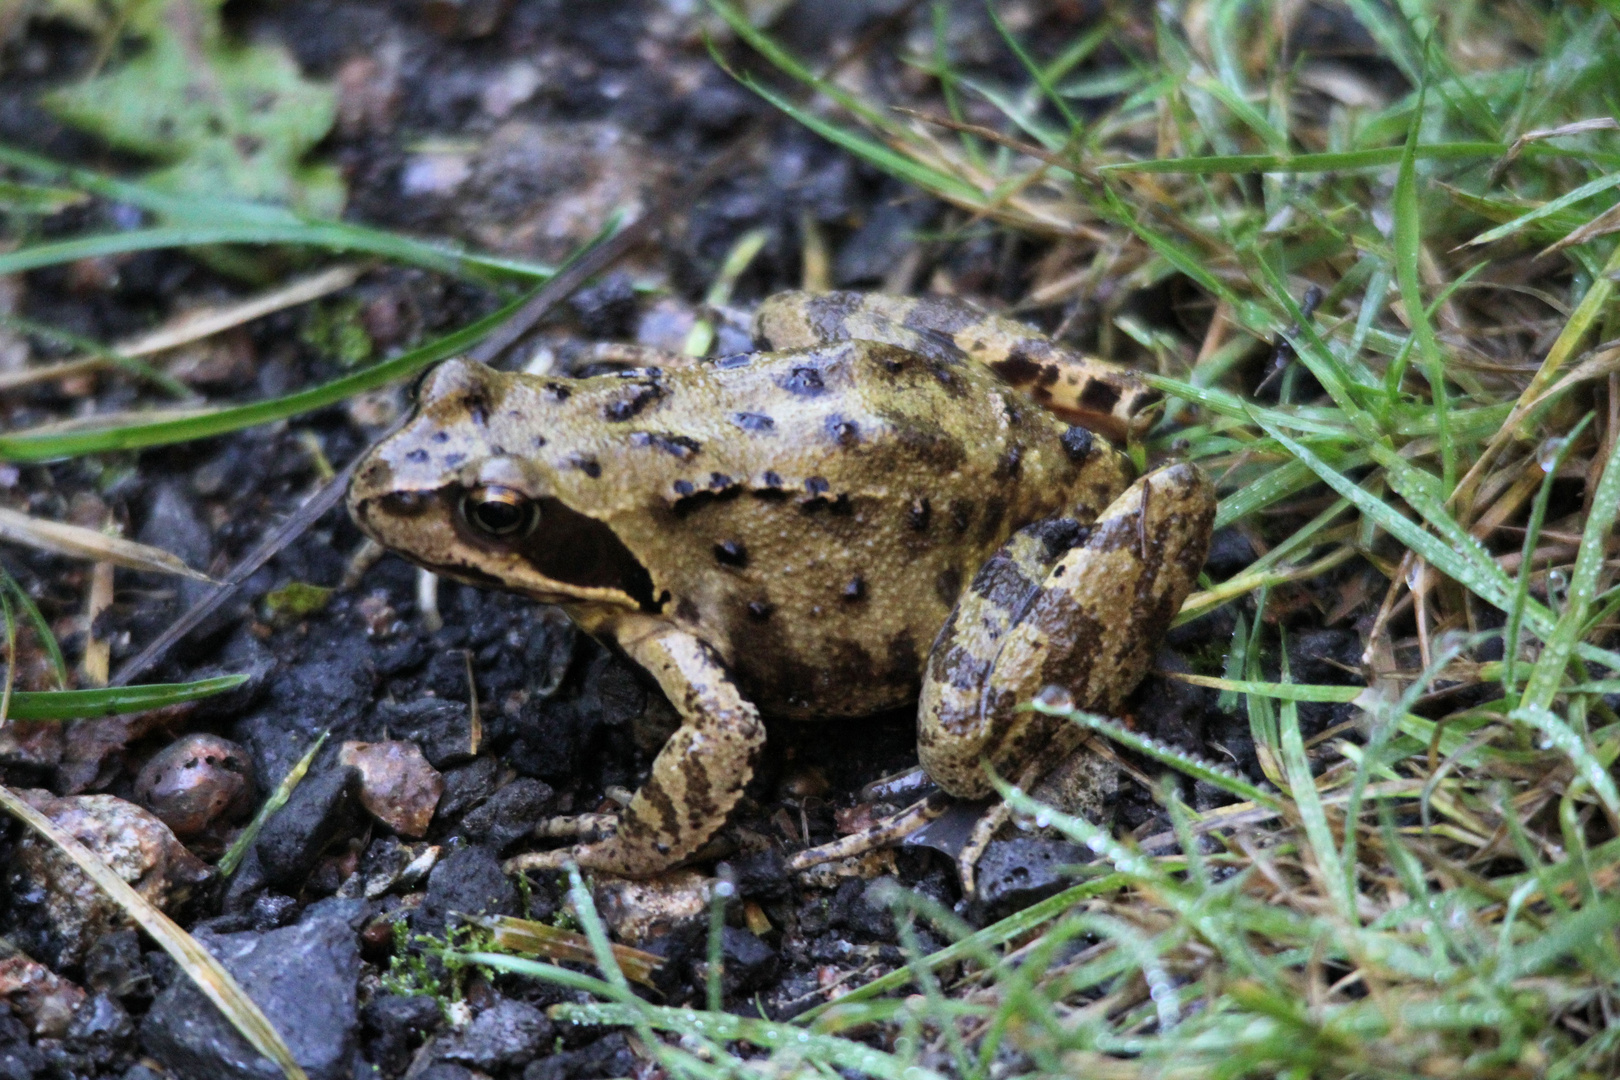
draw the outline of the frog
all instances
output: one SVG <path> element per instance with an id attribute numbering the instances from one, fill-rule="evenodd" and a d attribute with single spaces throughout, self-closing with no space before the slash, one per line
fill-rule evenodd
<path id="1" fill-rule="evenodd" d="M 995 780 L 1037 764 L 1067 720 L 1019 706 L 1054 685 L 1079 709 L 1118 716 L 1199 577 L 1216 515 L 1213 484 L 1195 463 L 1171 463 L 1138 477 L 1123 442 L 1143 431 L 1160 396 L 1140 377 L 954 297 L 796 291 L 766 297 L 752 317 L 752 351 L 701 359 L 670 355 L 660 362 L 573 376 L 499 371 L 463 358 L 445 360 L 421 379 L 413 413 L 359 461 L 346 498 L 354 522 L 377 544 L 442 577 L 558 605 L 576 625 L 646 672 L 680 718 L 608 834 L 522 857 L 524 867 L 567 865 L 618 877 L 652 877 L 692 859 L 724 826 L 760 766 L 769 720 L 865 717 L 917 703 L 918 761 L 939 789 L 960 800 L 985 799 Z"/>

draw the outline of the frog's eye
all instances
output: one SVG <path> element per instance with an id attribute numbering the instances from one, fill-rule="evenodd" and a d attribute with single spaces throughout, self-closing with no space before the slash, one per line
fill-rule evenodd
<path id="1" fill-rule="evenodd" d="M 488 485 L 473 489 L 463 498 L 461 510 L 464 518 L 474 530 L 487 536 L 505 539 L 521 538 L 531 532 L 539 524 L 540 514 L 538 505 L 519 492 L 510 488 Z"/>

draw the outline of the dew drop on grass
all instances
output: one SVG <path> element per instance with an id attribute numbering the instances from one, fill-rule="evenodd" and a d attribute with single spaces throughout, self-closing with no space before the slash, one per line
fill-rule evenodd
<path id="1" fill-rule="evenodd" d="M 1544 473 L 1551 473 L 1556 466 L 1558 458 L 1568 441 L 1566 437 L 1552 437 L 1542 443 L 1537 452 L 1537 460 L 1539 465 Z"/>
<path id="2" fill-rule="evenodd" d="M 1038 693 L 1035 700 L 1043 708 L 1058 711 L 1071 711 L 1074 707 L 1073 695 L 1066 688 L 1053 684 L 1049 684 Z"/>

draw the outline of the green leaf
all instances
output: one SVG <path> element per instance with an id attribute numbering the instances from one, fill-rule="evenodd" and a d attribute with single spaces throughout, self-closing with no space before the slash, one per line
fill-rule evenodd
<path id="1" fill-rule="evenodd" d="M 273 616 L 296 619 L 319 612 L 325 608 L 335 590 L 301 581 L 292 581 L 266 594 L 264 600 L 266 610 Z"/>
<path id="2" fill-rule="evenodd" d="M 214 7 L 189 0 L 162 0 L 148 24 L 145 48 L 120 68 L 44 95 L 42 102 L 57 118 L 101 137 L 114 147 L 157 159 L 165 165 L 145 179 L 150 186 L 178 195 L 232 196 L 284 204 L 322 217 L 336 217 L 345 199 L 343 184 L 332 166 L 303 166 L 302 159 L 329 131 L 337 113 L 334 90 L 305 80 L 287 50 L 275 45 L 232 46 L 223 40 Z"/>
<path id="3" fill-rule="evenodd" d="M 10 718 L 14 720 L 59 721 L 134 713 L 209 697 L 235 688 L 247 681 L 248 675 L 227 675 L 185 683 L 144 685 L 100 689 L 17 692 L 11 698 Z"/>

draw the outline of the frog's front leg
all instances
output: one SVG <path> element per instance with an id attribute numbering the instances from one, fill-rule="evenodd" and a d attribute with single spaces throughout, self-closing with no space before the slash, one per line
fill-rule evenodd
<path id="1" fill-rule="evenodd" d="M 1068 690 L 1079 709 L 1115 714 L 1150 666 L 1161 639 L 1195 583 L 1206 556 L 1215 510 L 1214 487 L 1195 465 L 1173 465 L 1142 477 L 1104 511 L 1078 544 L 1064 551 L 1064 538 L 1049 521 L 1021 530 L 977 574 L 935 643 L 928 662 L 919 709 L 919 760 L 944 789 L 962 798 L 981 798 L 992 792 L 984 764 L 1011 777 L 1036 760 L 1063 720 L 1016 708 L 1051 684 Z"/>
<path id="2" fill-rule="evenodd" d="M 756 707 L 741 695 L 720 657 L 697 637 L 648 616 L 630 615 L 590 629 L 615 641 L 632 660 L 652 674 L 683 720 L 655 758 L 650 775 L 631 800 L 611 837 L 594 843 L 516 857 L 506 864 L 509 871 L 560 867 L 571 859 L 583 868 L 626 877 L 652 876 L 688 858 L 721 828 L 752 776 L 766 736 Z"/>

